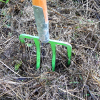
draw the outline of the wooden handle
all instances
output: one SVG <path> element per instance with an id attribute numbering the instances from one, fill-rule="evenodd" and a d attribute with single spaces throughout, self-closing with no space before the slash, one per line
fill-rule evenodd
<path id="1" fill-rule="evenodd" d="M 45 21 L 46 22 L 48 22 L 48 19 L 47 8 L 46 0 L 32 0 L 32 4 L 35 6 L 37 6 L 42 7 L 44 15 Z"/>

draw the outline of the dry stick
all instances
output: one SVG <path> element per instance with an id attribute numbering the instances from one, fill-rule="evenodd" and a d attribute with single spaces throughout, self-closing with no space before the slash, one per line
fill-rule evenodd
<path id="1" fill-rule="evenodd" d="M 94 49 L 97 47 L 97 43 L 96 46 L 93 48 L 83 45 L 75 44 L 76 46 L 84 48 L 90 49 L 96 52 L 96 53 L 98 52 Z M 99 40 L 98 44 L 100 42 Z M 100 54 L 100 52 L 97 53 Z M 75 43 L 70 43 L 73 44 Z"/>
<path id="2" fill-rule="evenodd" d="M 59 12 L 55 11 L 53 8 L 48 7 L 49 10 L 53 11 L 56 14 L 62 17 L 62 18 L 67 19 L 69 21 L 73 22 L 73 23 L 76 23 L 75 21 L 72 21 L 73 20 L 67 19 L 65 16 L 62 15 Z M 64 27 L 64 28 L 67 28 L 67 27 Z M 78 24 L 79 25 L 79 23 Z M 77 25 L 77 24 L 76 24 Z"/>
<path id="3" fill-rule="evenodd" d="M 86 86 L 88 90 L 88 91 L 93 99 L 94 100 L 95 100 L 94 97 L 94 96 L 91 92 L 88 85 L 86 85 Z"/>
<path id="4" fill-rule="evenodd" d="M 68 91 L 64 90 L 65 89 L 57 88 L 60 90 L 64 92 L 65 93 L 67 93 L 74 97 L 79 98 L 77 99 L 86 100 L 83 98 L 79 97 L 75 95 L 74 95 Z"/>
<path id="5" fill-rule="evenodd" d="M 67 81 L 64 75 L 64 78 L 66 86 L 67 96 L 68 100 L 70 100 L 68 94 L 68 90 Z"/>
<path id="6" fill-rule="evenodd" d="M 33 81 L 34 80 L 30 80 L 30 81 L 24 83 L 8 91 L 0 95 L 0 97 L 12 91 L 13 91 L 19 87 L 20 87 Z M 46 72 L 42 74 L 54 73 L 55 72 Z M 32 77 L 35 79 L 42 77 L 40 76 L 36 77 Z M 40 87 L 42 84 L 44 83 L 40 83 Z M 55 74 L 57 74 L 56 72 Z"/>
<path id="7" fill-rule="evenodd" d="M 18 95 L 14 90 L 13 91 L 16 94 L 16 96 L 20 98 L 20 100 L 22 100 L 22 98 L 20 97 L 21 96 L 21 94 Z M 9 87 L 9 90 L 11 87 L 9 84 L 6 85 Z M 19 96 L 20 95 L 20 96 Z"/>
<path id="8" fill-rule="evenodd" d="M 96 10 L 99 10 L 99 7 L 96 2 L 97 1 L 93 0 L 95 5 Z M 99 1 L 100 0 L 98 0 L 98 1 Z M 98 8 L 97 9 L 97 7 L 98 7 Z M 99 11 L 99 12 L 100 12 L 100 11 Z"/>
<path id="9" fill-rule="evenodd" d="M 100 87 L 100 81 L 99 81 L 92 75 L 91 74 L 92 78 L 99 84 Z"/>
<path id="10" fill-rule="evenodd" d="M 14 85 L 23 84 L 22 82 L 20 83 L 7 80 L 1 79 L 0 80 L 0 84 L 5 83 L 10 84 L 14 84 L 12 85 L 16 84 Z"/>
<path id="11" fill-rule="evenodd" d="M 71 72 L 72 72 L 62 61 L 61 62 L 65 68 L 67 70 Z"/>
<path id="12" fill-rule="evenodd" d="M 6 94 L 10 92 L 15 90 L 16 89 L 20 87 L 33 81 L 34 80 L 30 80 L 30 81 L 24 83 L 8 91 L 0 95 L 0 97 L 1 97 Z M 32 77 L 35 79 L 40 78 L 40 76 L 38 77 Z M 42 85 L 40 82 L 40 87 Z M 46 74 L 45 72 L 44 74 Z M 49 72 L 48 71 L 48 73 L 49 73 Z"/>
<path id="13" fill-rule="evenodd" d="M 88 74 L 83 86 L 81 90 L 80 90 L 81 92 L 84 88 L 84 86 L 85 86 L 87 81 L 90 74 L 90 71 L 88 71 Z M 81 65 L 77 64 L 74 60 L 73 62 L 75 63 L 79 66 L 81 70 L 83 70 Z"/>
<path id="14" fill-rule="evenodd" d="M 89 47 L 84 45 L 74 44 L 77 46 L 89 49 L 93 50 L 94 48 Z M 73 44 L 75 43 L 70 43 Z"/>
<path id="15" fill-rule="evenodd" d="M 1 45 L 6 43 L 15 37 L 14 35 L 13 37 L 12 37 L 6 41 L 4 43 L 0 44 Z"/>
<path id="16" fill-rule="evenodd" d="M 52 8 L 48 7 L 48 9 L 52 11 L 63 18 L 67 18 L 61 15 L 61 14 L 56 11 L 55 12 Z"/>
<path id="17" fill-rule="evenodd" d="M 43 97 L 48 93 L 45 92 L 42 96 L 37 99 L 37 100 L 41 100 L 42 99 L 43 100 Z"/>
<path id="18" fill-rule="evenodd" d="M 98 45 L 100 41 L 98 41 L 95 46 L 93 50 L 94 52 L 97 47 L 97 45 Z"/>
<path id="19" fill-rule="evenodd" d="M 52 11 L 63 18 L 65 19 L 67 18 L 66 17 L 60 14 L 60 13 L 49 7 L 48 9 Z M 75 25 L 79 25 L 79 23 L 77 23 L 74 21 L 73 21 Z M 70 19 L 66 19 L 68 20 L 70 21 Z M 64 27 L 62 28 L 66 28 L 68 27 Z M 90 24 L 92 23 L 87 23 Z M 50 22 L 51 22 L 51 21 L 50 20 Z"/>
<path id="20" fill-rule="evenodd" d="M 8 66 L 5 64 L 0 60 L 0 64 L 1 63 L 10 70 L 17 75 L 20 76 L 19 74 L 14 71 Z"/>
<path id="21" fill-rule="evenodd" d="M 27 83 L 34 81 L 32 80 L 29 81 L 24 83 L 23 84 L 16 87 L 8 91 L 1 94 L 0 97 L 1 97 L 6 94 L 12 91 L 13 91 L 18 88 L 26 84 L 29 84 Z"/>
<path id="22" fill-rule="evenodd" d="M 88 74 L 83 86 L 81 90 L 81 92 L 84 88 L 84 86 L 85 86 L 90 74 L 90 71 L 88 71 Z"/>

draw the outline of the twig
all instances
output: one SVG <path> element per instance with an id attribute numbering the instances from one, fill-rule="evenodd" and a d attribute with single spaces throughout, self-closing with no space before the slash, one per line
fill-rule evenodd
<path id="1" fill-rule="evenodd" d="M 15 37 L 14 35 L 13 37 L 12 37 L 6 41 L 4 43 L 0 44 L 1 45 L 6 43 Z"/>
<path id="2" fill-rule="evenodd" d="M 19 84 L 24 84 L 20 82 L 20 83 L 7 80 L 1 79 L 0 78 L 0 83 L 5 83 L 18 85 Z"/>
<path id="3" fill-rule="evenodd" d="M 21 94 L 17 95 L 19 94 L 17 93 L 13 90 L 12 91 L 16 94 L 17 98 L 18 96 L 20 100 L 22 100 L 21 96 L 20 98 Z M 7 85 L 9 88 L 10 90 L 11 88 L 11 87 L 8 83 Z M 19 95 L 20 95 L 20 96 L 19 97 Z"/>
<path id="4" fill-rule="evenodd" d="M 91 74 L 92 78 L 99 84 L 100 87 L 100 81 L 99 81 L 92 75 Z"/>
<path id="5" fill-rule="evenodd" d="M 12 91 L 13 91 L 18 88 L 26 84 L 29 84 L 27 83 L 34 81 L 32 80 L 30 81 L 29 81 L 19 85 L 16 87 L 12 89 L 7 91 L 8 92 L 2 92 L 4 93 L 0 94 L 0 98 L 1 97 L 6 94 Z"/>
<path id="6" fill-rule="evenodd" d="M 0 60 L 0 64 L 1 63 L 10 70 L 17 75 L 20 76 L 19 74 L 14 71 L 8 66 L 5 64 Z"/>
<path id="7" fill-rule="evenodd" d="M 87 84 L 86 86 L 90 94 L 93 99 L 94 100 L 95 100 L 94 97 L 94 95 L 90 92 L 89 87 Z"/>
<path id="8" fill-rule="evenodd" d="M 88 74 L 85 81 L 81 90 L 83 90 L 86 85 L 87 80 L 88 80 L 90 73 L 90 71 L 88 71 Z"/>
<path id="9" fill-rule="evenodd" d="M 81 100 L 85 100 L 85 99 L 72 94 L 71 92 L 70 94 L 70 92 L 60 88 L 57 88 L 60 90 L 64 92 L 65 93 L 67 93 L 74 97 L 75 97 Z"/>

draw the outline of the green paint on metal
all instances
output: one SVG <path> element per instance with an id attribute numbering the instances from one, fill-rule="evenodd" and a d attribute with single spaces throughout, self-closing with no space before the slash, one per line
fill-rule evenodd
<path id="1" fill-rule="evenodd" d="M 67 51 L 68 61 L 68 65 L 70 65 L 71 61 L 71 59 L 72 47 L 69 43 L 55 40 L 51 40 L 50 38 L 49 43 L 51 44 L 52 54 L 52 71 L 55 71 L 55 67 L 56 57 L 56 45 L 62 45 L 66 47 L 67 47 Z M 39 37 L 26 34 L 21 34 L 19 37 L 19 41 L 20 39 L 21 43 L 25 43 L 25 38 L 28 39 L 34 40 L 36 46 L 37 58 L 36 65 L 36 69 L 40 68 L 40 46 Z"/>
<path id="2" fill-rule="evenodd" d="M 56 70 L 55 69 L 56 55 L 56 45 L 62 45 L 66 47 L 67 47 L 67 51 L 68 61 L 68 67 L 70 65 L 71 61 L 71 59 L 72 47 L 69 43 L 55 40 L 49 40 L 50 45 L 51 43 L 52 55 L 52 71 Z"/>
<path id="3" fill-rule="evenodd" d="M 5 0 L 0 0 L 1 2 L 8 3 L 9 1 L 10 0 L 3 1 Z"/>
<path id="4" fill-rule="evenodd" d="M 20 39 L 21 43 L 25 43 L 25 38 L 28 39 L 30 39 L 34 41 L 36 46 L 36 53 L 37 57 L 36 68 L 37 70 L 40 66 L 40 46 L 39 37 L 26 34 L 21 34 L 19 37 L 19 41 Z"/>
<path id="5" fill-rule="evenodd" d="M 6 3 L 10 2 L 8 1 L 10 0 L 6 0 L 5 4 Z"/>

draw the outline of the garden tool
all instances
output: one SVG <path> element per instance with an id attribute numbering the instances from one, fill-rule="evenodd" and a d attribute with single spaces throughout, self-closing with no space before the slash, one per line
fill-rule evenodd
<path id="1" fill-rule="evenodd" d="M 26 34 L 20 34 L 19 39 L 21 42 L 21 43 L 25 43 L 25 39 L 30 39 L 34 41 L 36 48 L 36 56 L 37 54 L 36 63 L 36 69 L 40 68 L 40 40 L 41 42 L 42 43 L 50 43 L 52 52 L 52 71 L 55 71 L 56 53 L 56 45 L 62 45 L 66 47 L 67 47 L 68 64 L 69 66 L 71 62 L 71 58 L 72 48 L 71 44 L 69 44 L 69 43 L 56 40 L 53 40 L 49 39 L 49 24 L 48 20 L 47 9 L 46 0 L 32 0 L 33 7 L 34 13 L 35 18 L 37 27 L 38 35 L 39 36 L 34 36 Z"/>
<path id="2" fill-rule="evenodd" d="M 8 3 L 10 1 L 8 0 L 0 0 L 1 2 Z"/>

